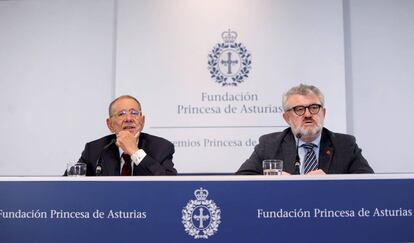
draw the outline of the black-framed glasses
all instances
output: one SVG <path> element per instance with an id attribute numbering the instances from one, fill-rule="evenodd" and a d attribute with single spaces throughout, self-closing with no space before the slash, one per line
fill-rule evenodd
<path id="1" fill-rule="evenodd" d="M 131 110 L 122 110 L 118 112 L 117 113 L 112 115 L 112 117 L 114 117 L 122 119 L 124 118 L 129 114 L 131 117 L 136 118 L 142 115 L 142 111 L 138 111 L 134 109 L 129 109 Z"/>
<path id="2" fill-rule="evenodd" d="M 311 114 L 318 114 L 322 105 L 318 104 L 312 104 L 308 106 L 296 106 L 291 108 L 285 111 L 288 111 L 293 110 L 296 115 L 301 116 L 305 114 L 307 108 Z"/>

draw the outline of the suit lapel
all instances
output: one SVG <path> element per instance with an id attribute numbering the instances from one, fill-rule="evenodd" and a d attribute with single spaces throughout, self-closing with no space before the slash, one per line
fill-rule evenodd
<path id="1" fill-rule="evenodd" d="M 114 144 L 112 144 L 110 149 L 109 149 L 105 152 L 104 159 L 104 175 L 107 176 L 119 176 L 120 174 L 120 159 L 119 148 Z"/>
<path id="2" fill-rule="evenodd" d="M 323 130 L 320 144 L 319 157 L 319 169 L 321 169 L 326 173 L 328 173 L 330 168 L 334 152 L 334 147 L 333 149 L 332 143 L 328 134 L 326 130 L 324 128 Z"/>
<path id="3" fill-rule="evenodd" d="M 296 142 L 292 133 L 288 132 L 284 137 L 282 143 L 281 150 L 276 153 L 279 154 L 279 158 L 281 155 L 283 160 L 284 171 L 285 171 L 292 174 L 295 170 L 295 166 L 294 165 L 296 157 Z M 274 158 L 278 158 L 277 154 Z"/>
<path id="4" fill-rule="evenodd" d="M 143 149 L 145 151 L 149 150 L 146 148 L 146 144 L 145 133 L 141 133 L 139 137 L 138 143 L 138 147 L 139 149 Z"/>

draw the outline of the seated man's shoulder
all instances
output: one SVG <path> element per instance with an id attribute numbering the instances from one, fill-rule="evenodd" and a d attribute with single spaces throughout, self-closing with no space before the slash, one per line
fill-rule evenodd
<path id="1" fill-rule="evenodd" d="M 329 131 L 329 136 L 330 140 L 335 147 L 340 148 L 351 148 L 351 149 L 355 146 L 356 142 L 356 138 L 353 136 L 348 134 L 333 132 Z"/>
<path id="2" fill-rule="evenodd" d="M 105 136 L 94 140 L 87 143 L 90 145 L 97 146 L 101 145 L 105 145 L 109 143 L 114 139 L 116 139 L 116 135 L 115 134 L 112 134 Z"/>
<path id="3" fill-rule="evenodd" d="M 140 138 L 142 138 L 144 140 L 151 141 L 149 142 L 156 143 L 164 143 L 169 145 L 173 145 L 169 140 L 165 139 L 165 138 L 150 134 L 146 133 L 141 133 Z"/>
<path id="4" fill-rule="evenodd" d="M 346 142 L 347 141 L 351 142 L 355 142 L 355 137 L 352 135 L 343 133 L 333 132 L 326 129 L 331 138 L 332 139 L 334 140 Z"/>

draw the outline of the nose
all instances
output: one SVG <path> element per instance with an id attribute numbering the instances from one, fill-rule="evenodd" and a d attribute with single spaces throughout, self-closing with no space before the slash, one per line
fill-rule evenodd
<path id="1" fill-rule="evenodd" d="M 309 106 L 308 108 L 305 108 L 305 111 L 304 116 L 307 117 L 311 117 L 312 115 L 310 112 L 309 108 L 310 110 Z"/>

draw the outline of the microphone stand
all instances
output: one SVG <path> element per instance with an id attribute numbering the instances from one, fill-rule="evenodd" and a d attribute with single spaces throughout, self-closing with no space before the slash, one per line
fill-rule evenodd
<path id="1" fill-rule="evenodd" d="M 296 153 L 295 164 L 294 162 L 295 169 L 294 173 L 295 175 L 299 175 L 300 173 L 300 166 L 301 162 L 300 164 L 299 151 L 299 140 L 302 136 L 302 134 L 300 133 L 298 133 L 294 136 L 297 138 L 296 149 Z"/>
<path id="2" fill-rule="evenodd" d="M 96 164 L 95 175 L 98 176 L 102 176 L 103 170 L 103 154 L 110 146 L 116 142 L 116 139 L 114 138 L 106 145 L 105 145 L 100 154 L 97 160 Z"/>

